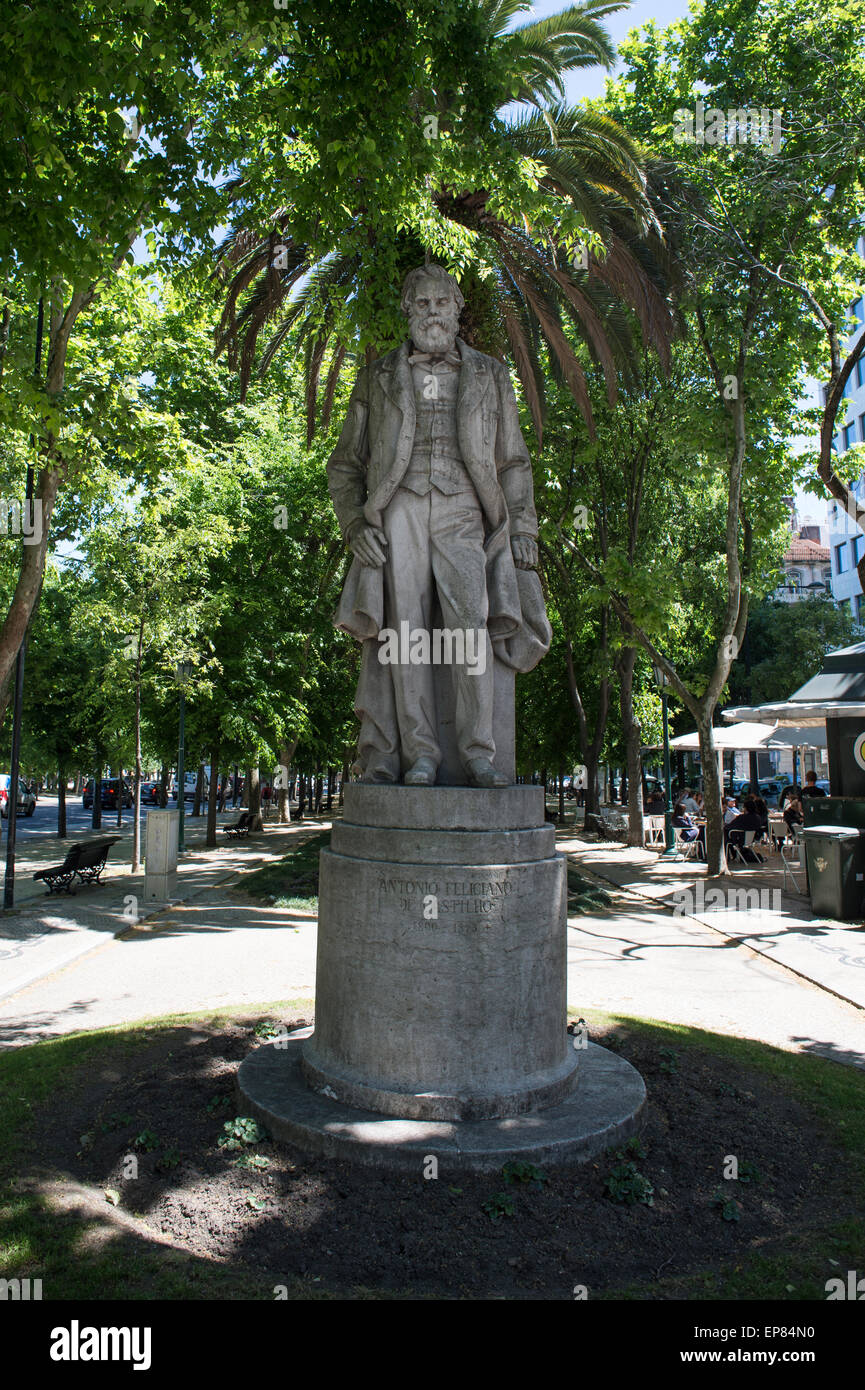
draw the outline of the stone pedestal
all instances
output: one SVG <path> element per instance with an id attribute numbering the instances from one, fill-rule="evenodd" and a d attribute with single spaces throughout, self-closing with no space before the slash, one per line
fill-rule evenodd
<path id="1" fill-rule="evenodd" d="M 346 790 L 343 821 L 334 825 L 331 846 L 321 857 L 315 1034 L 304 1050 L 304 1070 L 311 1086 L 347 1103 L 406 1118 L 450 1120 L 497 1118 L 556 1103 L 575 1086 L 577 1059 L 566 1034 L 566 889 L 564 860 L 556 853 L 553 827 L 544 824 L 543 792 L 539 786 L 489 790 L 351 785 Z"/>
<path id="2" fill-rule="evenodd" d="M 146 818 L 144 903 L 166 902 L 176 893 L 177 876 L 179 811 L 163 809 L 149 811 Z"/>
<path id="3" fill-rule="evenodd" d="M 278 1136 L 305 1148 L 410 1170 L 424 1153 L 446 1154 L 453 1168 L 495 1169 L 512 1156 L 548 1162 L 582 1160 L 635 1131 L 646 1091 L 634 1068 L 600 1048 L 576 1051 L 566 1031 L 566 880 L 564 859 L 556 853 L 553 827 L 545 824 L 542 788 L 517 786 L 487 791 L 457 787 L 420 788 L 353 784 L 346 788 L 343 820 L 334 824 L 331 847 L 321 855 L 315 1032 L 262 1047 L 245 1060 L 237 1077 L 242 1106 Z"/>

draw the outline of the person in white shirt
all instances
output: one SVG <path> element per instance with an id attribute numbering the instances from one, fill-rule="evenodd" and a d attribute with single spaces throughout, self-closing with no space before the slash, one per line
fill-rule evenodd
<path id="1" fill-rule="evenodd" d="M 727 825 L 739 814 L 734 797 L 726 797 L 724 804 L 724 824 Z"/>
<path id="2" fill-rule="evenodd" d="M 689 815 L 696 815 L 700 813 L 700 808 L 692 793 L 691 789 L 686 789 L 685 794 L 680 803 Z"/>

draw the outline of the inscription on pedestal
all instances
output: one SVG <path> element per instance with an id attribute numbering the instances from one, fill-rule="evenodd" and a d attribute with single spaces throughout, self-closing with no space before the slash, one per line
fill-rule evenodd
<path id="1" fill-rule="evenodd" d="M 515 884 L 509 879 L 491 880 L 467 880 L 443 877 L 426 879 L 381 878 L 377 884 L 381 907 L 396 905 L 403 911 L 420 916 L 419 926 L 432 929 L 443 924 L 468 929 L 476 926 L 491 925 L 494 920 L 505 920 L 503 910 L 506 900 L 514 891 Z"/>

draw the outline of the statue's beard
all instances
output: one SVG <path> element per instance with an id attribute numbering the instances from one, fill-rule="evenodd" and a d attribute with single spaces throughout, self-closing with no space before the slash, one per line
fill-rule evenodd
<path id="1" fill-rule="evenodd" d="M 458 312 L 444 316 L 437 314 L 423 316 L 419 314 L 409 313 L 409 325 L 412 342 L 416 348 L 423 352 L 445 352 L 453 349 L 458 329 Z"/>

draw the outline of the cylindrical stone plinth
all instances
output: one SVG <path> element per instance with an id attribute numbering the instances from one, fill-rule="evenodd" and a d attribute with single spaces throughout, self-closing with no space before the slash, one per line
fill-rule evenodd
<path id="1" fill-rule="evenodd" d="M 354 784 L 346 788 L 343 821 L 334 825 L 331 848 L 321 854 L 315 1032 L 303 1049 L 303 1069 L 312 1089 L 345 1103 L 392 1116 L 433 1120 L 475 1120 L 510 1116 L 558 1104 L 576 1085 L 577 1056 L 566 1033 L 566 881 L 564 860 L 556 853 L 553 827 L 545 824 L 542 788 L 524 787 L 490 790 L 449 787 L 422 788 Z"/>

